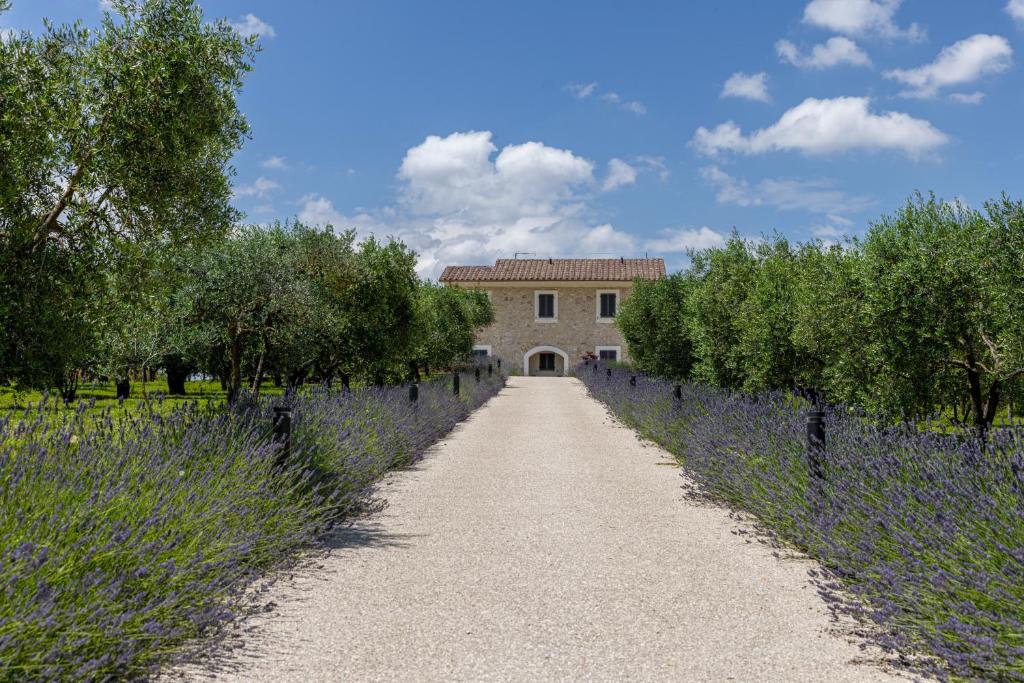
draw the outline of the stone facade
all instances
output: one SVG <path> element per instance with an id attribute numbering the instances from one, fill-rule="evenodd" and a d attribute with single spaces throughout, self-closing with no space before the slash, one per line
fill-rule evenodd
<path id="1" fill-rule="evenodd" d="M 477 345 L 488 349 L 491 355 L 502 359 L 504 367 L 531 375 L 555 374 L 562 375 L 575 367 L 587 352 L 597 355 L 599 347 L 617 348 L 619 360 L 628 360 L 626 348 L 619 331 L 611 320 L 599 320 L 599 292 L 616 292 L 618 307 L 628 296 L 632 282 L 614 282 L 586 283 L 519 282 L 514 283 L 488 283 L 478 288 L 488 292 L 495 311 L 495 322 L 478 333 Z M 536 296 L 538 292 L 556 292 L 556 317 L 553 321 L 537 319 L 536 314 Z M 554 353 L 556 366 L 553 372 L 539 371 L 539 353 Z"/>

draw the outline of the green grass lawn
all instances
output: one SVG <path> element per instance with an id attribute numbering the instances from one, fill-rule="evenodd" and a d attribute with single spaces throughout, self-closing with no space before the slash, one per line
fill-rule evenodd
<path id="1" fill-rule="evenodd" d="M 77 410 L 79 403 L 90 404 L 87 413 L 99 413 L 111 406 L 118 408 L 119 412 L 133 414 L 143 409 L 148 410 L 158 409 L 162 413 L 188 402 L 198 402 L 204 405 L 218 404 L 226 401 L 227 393 L 217 380 L 186 381 L 186 396 L 169 396 L 166 377 L 158 376 L 155 380 L 147 382 L 133 381 L 131 385 L 130 398 L 119 405 L 114 384 L 109 382 L 83 382 L 80 386 L 75 400 L 68 405 L 63 403 L 55 391 L 48 395 L 47 406 L 56 413 Z M 20 411 L 30 406 L 37 407 L 44 398 L 44 392 L 32 390 L 18 392 L 8 386 L 0 386 L 0 415 L 4 411 Z M 260 392 L 265 395 L 281 395 L 284 388 L 274 386 L 272 382 L 264 382 Z M 162 401 L 153 401 L 160 396 Z"/>

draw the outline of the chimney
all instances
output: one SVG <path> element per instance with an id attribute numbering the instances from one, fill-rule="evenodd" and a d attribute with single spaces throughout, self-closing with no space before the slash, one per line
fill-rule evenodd
<path id="1" fill-rule="evenodd" d="M 549 257 L 549 265 L 553 265 L 553 259 Z"/>
<path id="2" fill-rule="evenodd" d="M 620 261 L 623 265 L 624 263 L 624 257 L 620 257 Z"/>

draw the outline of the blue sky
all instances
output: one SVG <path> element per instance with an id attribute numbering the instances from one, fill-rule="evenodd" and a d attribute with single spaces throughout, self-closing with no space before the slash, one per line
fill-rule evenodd
<path id="1" fill-rule="evenodd" d="M 1018 50 L 1024 49 L 1024 0 L 848 0 L 661 2 L 326 2 L 307 0 L 202 0 L 207 17 L 227 17 L 245 31 L 261 33 L 263 49 L 240 99 L 254 134 L 237 158 L 236 203 L 253 223 L 293 217 L 402 238 L 421 254 L 421 272 L 432 277 L 445 264 L 483 263 L 521 251 L 544 256 L 662 255 L 675 267 L 685 263 L 684 249 L 717 244 L 733 227 L 751 237 L 776 230 L 796 240 L 862 233 L 870 221 L 894 209 L 917 188 L 977 205 L 1003 191 L 1022 197 L 1024 93 Z M 40 30 L 41 18 L 99 20 L 98 0 L 15 0 L 12 11 L 0 17 L 0 28 Z"/>

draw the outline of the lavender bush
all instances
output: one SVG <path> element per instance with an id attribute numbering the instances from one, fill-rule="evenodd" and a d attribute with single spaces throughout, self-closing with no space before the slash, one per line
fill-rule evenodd
<path id="1" fill-rule="evenodd" d="M 479 384 L 464 373 L 460 398 L 452 394 L 450 380 L 422 383 L 417 404 L 410 404 L 406 387 L 356 389 L 352 394 L 322 389 L 215 410 L 192 405 L 131 419 L 117 418 L 110 407 L 97 417 L 84 406 L 56 422 L 45 405 L 0 419 L 0 680 L 96 680 L 144 678 L 197 642 L 207 642 L 253 605 L 245 590 L 251 581 L 295 558 L 297 551 L 314 546 L 330 527 L 371 503 L 371 485 L 389 468 L 409 463 L 503 386 L 504 377 L 485 375 Z M 284 402 L 293 409 L 293 442 L 290 460 L 279 465 L 279 447 L 269 439 L 272 406 Z"/>
<path id="2" fill-rule="evenodd" d="M 885 427 L 861 413 L 840 406 L 827 409 L 823 483 L 810 478 L 806 450 L 805 404 L 784 393 L 740 394 L 698 384 L 682 384 L 682 400 L 673 399 L 673 383 L 637 375 L 636 386 L 629 385 L 630 372 L 616 369 L 608 379 L 605 367 L 577 367 L 577 375 L 619 418 L 676 455 L 706 495 L 755 515 L 774 535 L 815 557 L 829 571 L 817 577 L 823 594 L 837 607 L 877 626 L 869 631 L 877 641 L 912 666 L 942 678 L 1024 681 L 1024 429 L 996 429 L 989 442 L 939 433 L 913 425 Z"/>

